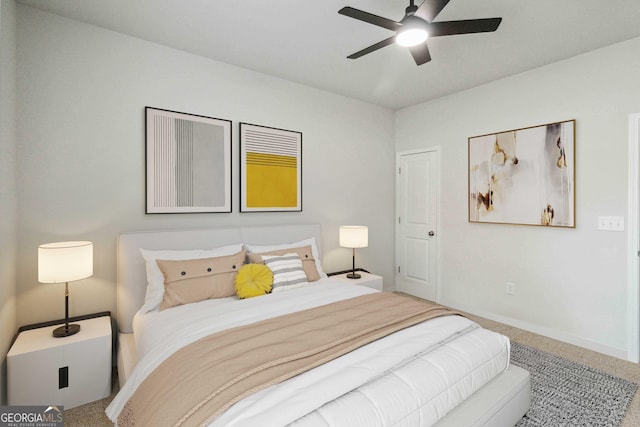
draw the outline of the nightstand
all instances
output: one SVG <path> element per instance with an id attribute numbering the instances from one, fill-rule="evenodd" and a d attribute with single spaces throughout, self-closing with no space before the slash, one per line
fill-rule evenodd
<path id="1" fill-rule="evenodd" d="M 54 338 L 51 333 L 58 325 L 21 331 L 7 355 L 8 405 L 61 405 L 68 409 L 109 396 L 111 392 L 112 350 L 112 340 L 111 319 L 108 315 L 84 320 L 71 322 L 82 326 L 77 334 L 62 338 Z"/>
<path id="2" fill-rule="evenodd" d="M 337 280 L 343 283 L 349 284 L 353 284 L 365 286 L 381 291 L 383 290 L 383 277 L 361 271 L 356 272 L 362 276 L 358 279 L 351 279 L 347 278 L 347 273 L 342 274 L 338 275 L 330 276 L 330 279 Z"/>

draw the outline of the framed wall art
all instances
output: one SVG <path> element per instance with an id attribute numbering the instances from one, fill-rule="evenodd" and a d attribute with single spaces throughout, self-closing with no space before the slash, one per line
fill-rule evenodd
<path id="1" fill-rule="evenodd" d="M 575 120 L 560 122 L 468 138 L 468 186 L 469 222 L 534 225 L 575 228 Z"/>
<path id="2" fill-rule="evenodd" d="M 241 176 L 240 189 L 241 199 L 240 212 L 295 211 L 302 211 L 302 133 L 298 132 L 244 123 L 240 123 L 240 172 Z"/>
<path id="3" fill-rule="evenodd" d="M 186 213 L 231 212 L 231 121 L 227 120 L 148 107 L 145 107 L 146 137 L 146 213 Z"/>

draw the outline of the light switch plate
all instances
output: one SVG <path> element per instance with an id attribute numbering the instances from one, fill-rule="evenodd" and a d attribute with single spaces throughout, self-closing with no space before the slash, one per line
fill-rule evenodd
<path id="1" fill-rule="evenodd" d="M 624 231 L 624 217 L 618 216 L 598 216 L 598 230 L 609 231 Z"/>

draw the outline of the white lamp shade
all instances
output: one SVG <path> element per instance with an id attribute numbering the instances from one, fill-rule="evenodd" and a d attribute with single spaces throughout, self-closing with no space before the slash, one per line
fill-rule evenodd
<path id="1" fill-rule="evenodd" d="M 339 233 L 339 243 L 341 247 L 352 248 L 362 248 L 368 246 L 368 226 L 357 226 L 349 225 L 347 226 L 340 226 Z"/>
<path id="2" fill-rule="evenodd" d="M 74 241 L 70 242 L 62 242 L 43 244 L 38 247 L 38 281 L 41 283 L 57 283 L 74 281 L 86 278 L 92 276 L 93 272 L 93 246 L 92 242 L 84 241 Z"/>

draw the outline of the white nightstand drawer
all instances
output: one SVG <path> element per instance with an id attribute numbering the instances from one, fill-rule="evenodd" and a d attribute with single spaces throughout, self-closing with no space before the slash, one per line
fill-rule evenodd
<path id="1" fill-rule="evenodd" d="M 73 322 L 81 326 L 80 331 L 74 335 L 62 338 L 54 338 L 51 333 L 58 325 L 23 331 L 18 336 L 7 355 L 8 393 L 8 404 L 13 405 L 61 405 L 68 409 L 109 396 L 111 392 L 111 351 L 112 337 L 110 316 L 101 316 L 96 318 Z"/>
<path id="2" fill-rule="evenodd" d="M 356 273 L 361 275 L 361 278 L 357 279 L 351 279 L 347 277 L 348 273 L 332 276 L 329 278 L 348 284 L 353 284 L 365 286 L 381 291 L 383 291 L 383 281 L 382 277 L 372 274 L 360 271 L 356 271 Z"/>

